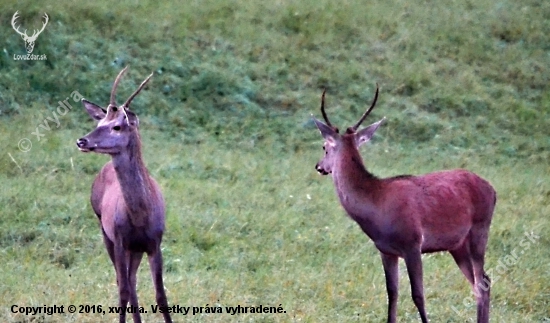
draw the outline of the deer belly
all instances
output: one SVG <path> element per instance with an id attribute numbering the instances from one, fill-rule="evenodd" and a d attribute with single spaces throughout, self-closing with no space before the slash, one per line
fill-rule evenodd
<path id="1" fill-rule="evenodd" d="M 427 253 L 440 251 L 453 250 L 459 247 L 464 241 L 468 234 L 470 227 L 465 227 L 458 230 L 454 230 L 450 232 L 425 232 L 423 238 L 421 249 L 423 253 Z"/>

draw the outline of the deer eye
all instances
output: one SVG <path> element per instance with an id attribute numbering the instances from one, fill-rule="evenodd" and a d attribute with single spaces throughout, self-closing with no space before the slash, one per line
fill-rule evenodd
<path id="1" fill-rule="evenodd" d="M 112 107 L 112 111 L 115 112 L 117 111 L 117 107 Z"/>
<path id="2" fill-rule="evenodd" d="M 118 126 L 114 126 L 112 129 L 115 131 L 120 131 L 121 127 L 117 125 Z"/>

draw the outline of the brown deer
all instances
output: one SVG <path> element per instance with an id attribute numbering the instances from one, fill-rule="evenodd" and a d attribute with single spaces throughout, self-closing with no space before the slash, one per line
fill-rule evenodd
<path id="1" fill-rule="evenodd" d="M 138 130 L 139 122 L 137 115 L 128 108 L 134 97 L 142 90 L 153 74 L 143 81 L 139 87 L 122 106 L 117 106 L 115 99 L 116 89 L 127 67 L 119 73 L 113 85 L 109 105 L 105 109 L 84 99 L 82 101 L 89 115 L 98 122 L 97 128 L 84 137 L 77 140 L 77 146 L 83 152 L 94 152 L 111 155 L 111 160 L 102 169 L 96 177 L 92 186 L 91 201 L 92 207 L 99 219 L 106 248 L 116 271 L 119 299 L 120 322 L 125 322 L 127 305 L 129 301 L 133 314 L 133 322 L 141 322 L 136 289 L 137 280 L 136 276 L 143 254 L 147 253 L 159 309 L 163 314 L 165 322 L 172 322 L 168 309 L 168 304 L 163 285 L 162 268 L 161 242 L 165 226 L 165 206 L 162 194 L 157 183 L 149 174 L 142 159 L 140 134 Z"/>
<path id="2" fill-rule="evenodd" d="M 331 174 L 340 202 L 347 213 L 374 243 L 380 253 L 385 274 L 388 299 L 388 322 L 396 323 L 398 291 L 398 258 L 404 258 L 411 286 L 412 298 L 418 310 L 423 323 L 428 322 L 424 304 L 423 277 L 421 254 L 442 251 L 449 251 L 460 269 L 472 286 L 477 299 L 477 323 L 489 323 L 490 281 L 484 270 L 484 258 L 491 221 L 496 202 L 496 192 L 488 182 L 471 172 L 460 169 L 435 172 L 419 176 L 405 175 L 388 178 L 378 178 L 366 170 L 358 149 L 364 143 L 370 140 L 385 118 L 359 131 L 359 127 L 375 106 L 379 92 L 377 87 L 375 97 L 370 107 L 355 125 L 348 128 L 343 135 L 329 121 L 324 108 L 325 91 L 321 100 L 321 111 L 326 124 L 313 118 L 324 139 L 325 157 L 316 164 L 316 170 L 323 175 Z"/>

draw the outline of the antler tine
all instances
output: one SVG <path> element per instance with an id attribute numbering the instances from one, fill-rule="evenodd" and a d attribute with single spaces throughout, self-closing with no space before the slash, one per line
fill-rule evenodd
<path id="1" fill-rule="evenodd" d="M 36 39 L 37 36 L 41 34 L 44 30 L 47 24 L 48 24 L 49 18 L 47 14 L 47 13 L 44 14 L 45 22 L 43 24 L 42 28 L 40 30 L 36 29 L 33 29 L 33 35 L 29 38 L 33 39 Z"/>
<path id="2" fill-rule="evenodd" d="M 44 22 L 42 27 L 40 31 L 38 32 L 39 34 L 42 33 L 42 32 L 45 28 L 49 21 L 49 15 L 48 17 L 47 13 L 44 13 L 45 22 Z"/>
<path id="3" fill-rule="evenodd" d="M 19 27 L 17 26 L 16 25 L 16 21 L 19 17 L 18 15 L 18 11 L 16 11 L 13 16 L 11 21 L 13 28 L 16 32 L 22 36 L 26 35 L 26 29 L 24 33 L 23 33 L 19 31 Z"/>
<path id="4" fill-rule="evenodd" d="M 128 68 L 130 66 L 126 66 L 118 75 L 114 82 L 111 93 L 109 106 L 111 106 L 116 107 L 116 103 L 115 98 L 116 94 L 116 90 L 121 79 L 124 74 Z"/>
<path id="5" fill-rule="evenodd" d="M 123 105 L 124 109 L 128 108 L 131 102 L 134 98 L 144 87 L 153 75 L 155 73 L 151 73 L 141 84 L 138 88 L 127 100 Z"/>
<path id="6" fill-rule="evenodd" d="M 332 127 L 332 126 L 325 111 L 325 100 L 326 88 L 325 88 L 322 94 L 321 107 L 321 112 L 323 117 L 325 121 L 328 126 Z"/>
<path id="7" fill-rule="evenodd" d="M 361 124 L 370 113 L 373 109 L 377 101 L 377 100 L 379 93 L 379 88 L 377 83 L 376 85 L 376 89 L 375 96 L 372 103 L 370 107 L 363 115 L 360 119 L 352 128 L 355 132 Z"/>
<path id="8" fill-rule="evenodd" d="M 12 23 L 13 25 L 15 21 L 16 21 L 18 17 L 18 11 L 16 11 L 13 16 L 12 19 Z"/>

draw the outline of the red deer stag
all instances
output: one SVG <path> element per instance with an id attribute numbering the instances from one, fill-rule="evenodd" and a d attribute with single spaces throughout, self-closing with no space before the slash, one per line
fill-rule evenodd
<path id="1" fill-rule="evenodd" d="M 477 323 L 489 323 L 490 281 L 484 270 L 484 258 L 491 221 L 496 201 L 496 192 L 488 182 L 471 172 L 460 169 L 436 172 L 419 176 L 405 175 L 388 178 L 378 178 L 366 170 L 358 149 L 371 138 L 384 119 L 358 131 L 359 126 L 374 108 L 378 95 L 378 86 L 371 106 L 355 125 L 340 134 L 337 128 L 331 125 L 324 109 L 325 91 L 322 96 L 321 111 L 326 124 L 313 118 L 324 139 L 325 157 L 316 164 L 316 170 L 323 175 L 331 174 L 341 204 L 347 213 L 374 243 L 380 253 L 385 274 L 388 299 L 388 322 L 396 323 L 398 291 L 398 258 L 404 258 L 410 281 L 413 300 L 424 323 L 428 322 L 424 304 L 423 277 L 421 254 L 442 251 L 449 251 L 460 269 L 472 286 L 477 299 Z"/>
<path id="2" fill-rule="evenodd" d="M 97 128 L 84 137 L 77 140 L 77 145 L 80 151 L 108 154 L 112 157 L 96 177 L 92 186 L 91 203 L 94 211 L 100 220 L 104 243 L 116 271 L 117 283 L 119 292 L 120 322 L 125 322 L 126 314 L 125 310 L 129 301 L 133 314 L 133 322 L 141 322 L 136 289 L 137 280 L 136 275 L 144 252 L 147 253 L 156 295 L 157 304 L 163 312 L 165 322 L 173 322 L 167 310 L 168 304 L 163 285 L 162 268 L 161 241 L 165 226 L 165 206 L 162 194 L 158 185 L 150 175 L 142 160 L 141 141 L 138 129 L 139 121 L 137 115 L 128 109 L 131 101 L 143 88 L 152 76 L 152 73 L 128 99 L 123 105 L 117 106 L 115 99 L 116 88 L 127 68 L 123 68 L 115 80 L 112 89 L 109 104 L 106 109 L 83 99 L 83 104 L 90 116 L 98 122 Z"/>

